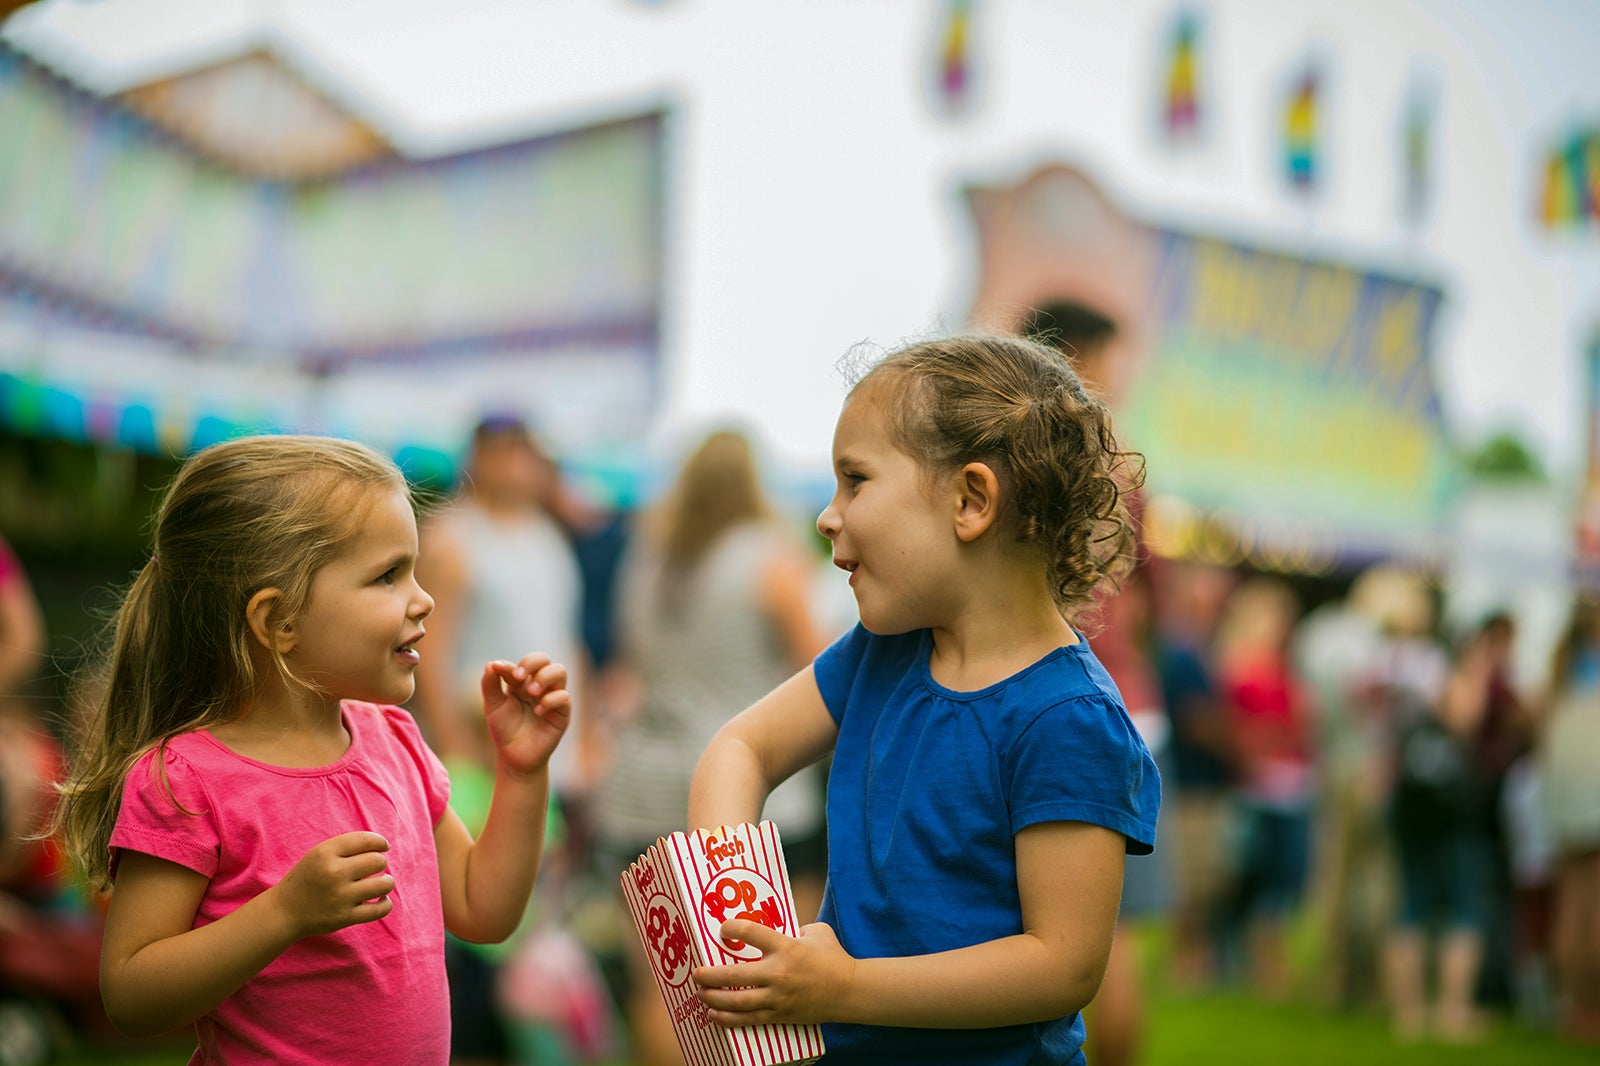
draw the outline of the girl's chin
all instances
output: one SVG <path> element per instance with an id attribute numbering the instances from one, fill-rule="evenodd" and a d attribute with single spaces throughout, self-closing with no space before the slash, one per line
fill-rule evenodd
<path id="1" fill-rule="evenodd" d="M 891 619 L 878 617 L 869 611 L 862 611 L 859 616 L 862 626 L 871 633 L 877 636 L 884 637 L 895 636 L 910 632 L 920 627 L 914 624 L 908 624 Z"/>
<path id="2" fill-rule="evenodd" d="M 342 698 L 363 702 L 387 705 L 402 705 L 411 699 L 415 692 L 415 683 L 411 679 L 406 682 L 374 687 L 370 689 L 345 694 Z"/>

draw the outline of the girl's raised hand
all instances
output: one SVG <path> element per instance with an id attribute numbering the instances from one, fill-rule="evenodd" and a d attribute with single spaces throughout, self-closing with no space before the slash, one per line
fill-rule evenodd
<path id="1" fill-rule="evenodd" d="M 819 922 L 801 928 L 799 938 L 792 938 L 757 922 L 734 918 L 724 922 L 719 930 L 724 940 L 745 942 L 763 952 L 759 960 L 731 965 L 696 968 L 692 976 L 714 1023 L 733 1028 L 770 1023 L 809 1024 L 841 1020 L 840 1009 L 850 999 L 855 959 L 845 952 L 830 926 Z"/>
<path id="2" fill-rule="evenodd" d="M 487 724 L 500 761 L 506 768 L 519 773 L 532 773 L 545 767 L 568 726 L 571 716 L 571 699 L 567 689 L 567 672 L 565 666 L 553 662 L 544 653 L 530 653 L 516 663 L 496 659 L 486 664 L 481 685 Z"/>
<path id="3" fill-rule="evenodd" d="M 310 849 L 271 890 L 298 936 L 330 933 L 352 925 L 381 919 L 393 909 L 389 896 L 396 886 L 384 856 L 390 845 L 380 834 L 359 830 L 327 839 Z"/>

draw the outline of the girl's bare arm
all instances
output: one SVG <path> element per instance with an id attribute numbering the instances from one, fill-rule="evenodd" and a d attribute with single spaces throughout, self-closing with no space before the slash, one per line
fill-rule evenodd
<path id="1" fill-rule="evenodd" d="M 121 851 L 104 937 L 100 973 L 102 997 L 108 1016 L 118 1029 L 131 1037 L 153 1035 L 186 1026 L 215 1008 L 302 937 L 384 917 L 393 908 L 386 895 L 395 887 L 382 852 L 389 846 L 379 834 L 355 831 L 316 845 L 280 882 L 217 921 L 193 929 L 193 923 L 209 883 L 205 876 L 169 861 L 135 851 Z"/>
<path id="2" fill-rule="evenodd" d="M 822 759 L 831 750 L 838 730 L 827 710 L 809 665 L 724 725 L 715 735 L 698 762 L 691 781 L 687 826 L 692 829 L 756 821 L 771 789 L 802 768 Z"/>
<path id="3" fill-rule="evenodd" d="M 434 831 L 446 928 L 465 941 L 498 942 L 508 938 L 520 924 L 542 861 L 549 794 L 549 759 L 567 731 L 572 715 L 566 668 L 541 653 L 529 653 L 518 662 L 498 661 L 487 663 L 481 684 L 486 718 L 497 755 L 495 788 L 486 822 L 476 841 L 453 810 L 448 809 Z"/>
<path id="4" fill-rule="evenodd" d="M 1092 1000 L 1103 976 L 1116 920 L 1124 860 L 1125 838 L 1107 829 L 1078 822 L 1049 822 L 1025 828 L 1016 838 L 1023 927 L 1021 933 L 960 949 L 917 957 L 854 959 L 846 953 L 826 924 L 807 925 L 797 940 L 745 920 L 725 923 L 722 935 L 750 943 L 764 952 L 757 962 L 696 970 L 695 977 L 714 1019 L 722 1025 L 741 1026 L 773 1022 L 834 1022 L 933 1028 L 982 1028 L 1037 1022 L 1071 1015 Z"/>

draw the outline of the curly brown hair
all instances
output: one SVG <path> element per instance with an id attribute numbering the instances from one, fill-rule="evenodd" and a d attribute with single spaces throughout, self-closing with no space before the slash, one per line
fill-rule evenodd
<path id="1" fill-rule="evenodd" d="M 851 396 L 870 388 L 889 416 L 891 439 L 932 478 L 974 461 L 989 464 L 1001 485 L 1003 521 L 1010 525 L 1017 543 L 1034 547 L 1041 556 L 1052 598 L 1064 616 L 1078 624 L 1090 611 L 1100 590 L 1117 588 L 1136 562 L 1138 540 L 1125 495 L 1144 485 L 1144 456 L 1119 446 L 1108 406 L 1088 392 L 1062 353 L 1034 341 L 1008 336 L 964 335 L 912 344 L 882 357 L 855 380 Z"/>

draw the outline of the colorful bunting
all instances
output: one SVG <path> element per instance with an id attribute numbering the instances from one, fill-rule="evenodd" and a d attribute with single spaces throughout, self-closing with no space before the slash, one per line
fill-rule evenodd
<path id="1" fill-rule="evenodd" d="M 1321 76 L 1316 64 L 1310 63 L 1295 81 L 1284 111 L 1283 141 L 1285 174 L 1291 186 L 1305 192 L 1313 191 L 1318 183 L 1320 166 L 1318 113 Z"/>
<path id="2" fill-rule="evenodd" d="M 1401 190 L 1401 215 L 1409 225 L 1416 225 L 1425 217 L 1431 204 L 1433 185 L 1433 139 L 1438 96 L 1437 87 L 1433 79 L 1419 75 L 1412 78 L 1404 106 L 1400 136 Z"/>
<path id="3" fill-rule="evenodd" d="M 975 0 L 948 0 L 943 30 L 939 65 L 938 94 L 943 105 L 949 112 L 958 112 L 965 109 L 970 101 L 972 82 L 972 61 L 970 53 L 970 22 Z"/>
<path id="4" fill-rule="evenodd" d="M 1197 59 L 1198 18 L 1193 10 L 1185 9 L 1177 16 L 1170 45 L 1165 81 L 1164 129 L 1169 139 L 1175 141 L 1191 139 L 1198 133 L 1200 117 L 1196 71 Z"/>
<path id="5" fill-rule="evenodd" d="M 1600 219 L 1600 128 L 1575 133 L 1547 155 L 1544 165 L 1545 173 L 1538 210 L 1539 220 L 1548 227 L 1555 228 L 1572 226 Z"/>

